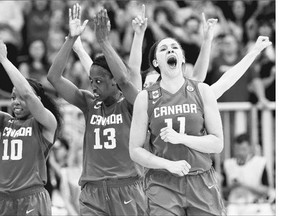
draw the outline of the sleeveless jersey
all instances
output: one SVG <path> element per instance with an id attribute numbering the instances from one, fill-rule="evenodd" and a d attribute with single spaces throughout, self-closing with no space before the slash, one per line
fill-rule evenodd
<path id="1" fill-rule="evenodd" d="M 1 112 L 0 121 L 0 130 L 1 134 L 0 145 L 0 192 L 13 192 L 28 188 L 32 186 L 42 186 L 46 184 L 47 180 L 46 161 L 49 152 L 53 144 L 44 138 L 40 130 L 40 126 L 37 121 L 33 117 L 26 120 L 18 120 L 12 117 L 4 119 L 3 115 Z"/>
<path id="2" fill-rule="evenodd" d="M 160 82 L 157 82 L 148 88 L 148 113 L 149 123 L 148 128 L 151 134 L 150 139 L 150 151 L 157 156 L 173 161 L 186 160 L 191 166 L 190 172 L 197 171 L 202 171 L 209 170 L 212 164 L 210 154 L 200 152 L 187 147 L 183 144 L 172 144 L 163 141 L 160 136 L 160 130 L 166 126 L 173 128 L 176 132 L 196 136 L 202 136 L 206 134 L 206 131 L 204 125 L 204 118 L 203 103 L 198 87 L 198 82 L 187 79 L 185 79 L 185 82 L 181 88 L 174 94 L 172 94 L 160 87 Z"/>
<path id="3" fill-rule="evenodd" d="M 83 157 L 83 169 L 79 183 L 82 187 L 87 182 L 91 182 L 99 180 L 115 178 L 125 178 L 138 175 L 137 174 L 134 163 L 131 159 L 129 153 L 129 137 L 132 115 L 133 106 L 122 96 L 117 102 L 107 108 L 101 101 L 94 100 L 88 101 L 88 110 L 85 114 L 86 128 L 84 136 Z"/>

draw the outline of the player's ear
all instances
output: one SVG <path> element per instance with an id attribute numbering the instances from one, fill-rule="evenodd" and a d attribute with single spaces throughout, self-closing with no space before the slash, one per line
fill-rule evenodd
<path id="1" fill-rule="evenodd" d="M 156 59 L 155 58 L 152 62 L 152 63 L 154 67 L 158 67 L 158 63 Z"/>

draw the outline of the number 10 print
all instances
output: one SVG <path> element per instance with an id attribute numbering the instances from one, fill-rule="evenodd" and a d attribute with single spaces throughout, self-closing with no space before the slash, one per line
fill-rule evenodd
<path id="1" fill-rule="evenodd" d="M 3 142 L 4 147 L 3 151 L 2 160 L 18 160 L 22 159 L 23 141 L 19 139 L 11 140 L 10 150 L 9 147 L 8 139 L 4 139 Z M 10 156 L 9 153 L 9 149 L 10 151 Z"/>

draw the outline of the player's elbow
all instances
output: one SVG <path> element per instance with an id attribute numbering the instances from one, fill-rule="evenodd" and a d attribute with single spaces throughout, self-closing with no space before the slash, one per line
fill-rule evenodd
<path id="1" fill-rule="evenodd" d="M 138 163 L 139 161 L 138 162 L 139 157 L 139 153 L 138 153 L 139 151 L 139 147 L 136 147 L 132 145 L 131 144 L 130 142 L 129 152 L 131 160 L 133 160 L 133 161 Z"/>
<path id="2" fill-rule="evenodd" d="M 129 153 L 131 160 L 135 161 L 136 163 L 135 159 L 136 161 L 136 155 L 135 148 L 133 147 L 129 147 Z"/>
<path id="3" fill-rule="evenodd" d="M 218 136 L 215 140 L 215 148 L 213 153 L 219 154 L 220 153 L 221 153 L 224 147 L 224 143 L 222 138 L 218 138 Z"/>

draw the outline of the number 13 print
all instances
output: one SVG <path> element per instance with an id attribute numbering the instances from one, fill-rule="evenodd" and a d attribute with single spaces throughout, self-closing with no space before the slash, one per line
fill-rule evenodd
<path id="1" fill-rule="evenodd" d="M 100 130 L 101 129 L 97 128 L 94 130 L 95 136 L 95 142 L 94 149 L 103 149 L 103 146 L 106 149 L 112 149 L 116 148 L 115 128 L 107 128 L 103 130 L 103 136 L 107 137 L 108 141 L 108 142 L 106 141 L 103 143 L 104 145 L 105 146 L 101 145 L 100 136 Z"/>

